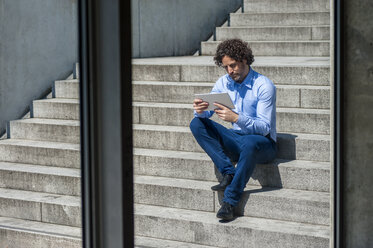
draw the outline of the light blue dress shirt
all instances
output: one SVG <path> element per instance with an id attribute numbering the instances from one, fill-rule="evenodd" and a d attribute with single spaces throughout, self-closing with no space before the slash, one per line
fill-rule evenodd
<path id="1" fill-rule="evenodd" d="M 276 142 L 276 88 L 270 79 L 255 71 L 250 66 L 250 71 L 242 83 L 238 83 L 235 81 L 227 74 L 218 79 L 211 92 L 212 93 L 220 93 L 227 92 L 232 100 L 235 107 L 234 112 L 238 113 L 239 117 L 236 123 L 232 123 L 232 128 L 236 130 L 240 130 L 245 134 L 257 134 L 265 136 L 269 134 L 272 139 Z M 214 114 L 214 111 L 206 111 L 200 114 L 194 112 L 196 117 L 209 118 Z"/>

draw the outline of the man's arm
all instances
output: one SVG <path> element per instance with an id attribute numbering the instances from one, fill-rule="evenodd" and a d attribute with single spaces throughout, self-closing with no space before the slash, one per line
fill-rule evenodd
<path id="1" fill-rule="evenodd" d="M 274 119 L 276 108 L 276 89 L 272 82 L 267 82 L 259 87 L 258 92 L 258 99 L 256 111 L 257 113 L 256 117 L 247 116 L 245 113 L 241 112 L 239 114 L 238 119 L 236 123 L 245 133 L 252 134 L 259 134 L 265 136 L 270 132 L 271 126 L 271 121 L 276 121 L 275 117 Z"/>
<path id="2" fill-rule="evenodd" d="M 228 122 L 237 122 L 239 115 L 227 107 L 223 105 L 216 103 L 213 104 L 218 108 L 214 110 L 216 111 L 215 112 L 218 116 L 221 119 Z"/>
<path id="3" fill-rule="evenodd" d="M 214 111 L 206 111 L 207 107 L 208 109 L 208 103 L 204 102 L 200 99 L 196 99 L 193 101 L 194 115 L 195 117 L 206 118 L 210 118 L 214 113 Z M 215 84 L 210 93 L 220 93 L 224 91 L 222 91 L 222 87 L 221 85 L 220 78 Z M 207 105 L 203 105 L 205 104 L 207 104 Z M 203 106 L 203 109 L 202 107 Z"/>

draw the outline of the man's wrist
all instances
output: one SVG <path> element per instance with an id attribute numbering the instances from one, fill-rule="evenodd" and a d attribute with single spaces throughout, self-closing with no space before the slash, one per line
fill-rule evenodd
<path id="1" fill-rule="evenodd" d="M 233 121 L 234 123 L 238 123 L 237 122 L 239 118 L 239 115 L 237 114 L 236 113 L 235 119 Z"/>

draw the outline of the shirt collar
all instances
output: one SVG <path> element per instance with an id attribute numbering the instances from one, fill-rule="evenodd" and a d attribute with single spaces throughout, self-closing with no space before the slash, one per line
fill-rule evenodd
<path id="1" fill-rule="evenodd" d="M 244 85 L 250 89 L 252 88 L 253 80 L 254 76 L 254 72 L 252 68 L 251 69 L 251 65 L 249 68 L 250 70 L 248 74 L 245 78 L 242 83 L 239 83 L 235 81 L 227 74 L 228 83 L 232 86 L 235 84 L 242 85 Z"/>

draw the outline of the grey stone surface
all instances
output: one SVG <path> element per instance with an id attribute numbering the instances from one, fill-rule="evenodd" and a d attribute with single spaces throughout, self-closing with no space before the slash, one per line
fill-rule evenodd
<path id="1" fill-rule="evenodd" d="M 343 80 L 344 87 L 342 88 L 344 96 L 342 100 L 344 103 L 342 124 L 343 124 L 341 145 L 343 149 L 342 158 L 342 169 L 344 177 L 341 179 L 343 183 L 342 189 L 343 200 L 342 205 L 344 210 L 343 215 L 343 219 L 344 233 L 342 233 L 344 243 L 347 248 L 358 247 L 373 247 L 373 241 L 372 231 L 373 217 L 372 207 L 373 197 L 372 179 L 373 169 L 372 165 L 373 157 L 373 131 L 372 127 L 373 119 L 373 113 L 372 109 L 373 105 L 373 34 L 372 30 L 373 22 L 372 16 L 373 8 L 373 2 L 365 0 L 352 1 L 350 0 L 344 0 L 344 7 L 345 10 L 341 18 L 344 22 L 342 33 L 342 38 L 345 45 L 344 48 L 345 54 L 344 65 L 341 76 Z"/>
<path id="2" fill-rule="evenodd" d="M 284 189 L 274 188 L 263 188 L 256 186 L 248 186 L 245 189 L 238 205 L 235 209 L 236 214 L 240 216 L 250 216 L 264 218 L 274 219 L 322 225 L 329 225 L 330 221 L 329 214 L 330 210 L 329 206 L 330 198 L 330 193 L 325 193 L 310 191 L 304 191 Z M 216 197 L 216 212 L 222 203 L 223 196 L 223 192 L 218 192 L 218 197 Z"/>
<path id="3" fill-rule="evenodd" d="M 325 40 L 317 41 L 310 41 L 248 41 L 249 45 L 253 52 L 254 56 L 329 56 L 330 52 L 330 46 L 329 41 Z M 201 49 L 202 55 L 215 55 L 217 47 L 220 41 L 210 41 L 206 42 L 201 42 Z"/>
<path id="4" fill-rule="evenodd" d="M 65 80 L 55 81 L 53 87 L 54 97 L 59 98 L 75 98 L 75 99 L 79 98 L 79 81 L 78 79 L 74 79 L 72 80 Z"/>
<path id="5" fill-rule="evenodd" d="M 16 219 L 5 217 L 0 217 L 0 236 L 2 237 L 0 240 L 0 246 L 12 248 L 21 247 L 29 247 L 52 248 L 82 248 L 81 232 L 81 228 L 64 226 L 39 222 Z"/>
<path id="6" fill-rule="evenodd" d="M 133 80 L 138 80 L 159 81 L 179 81 L 181 80 L 180 75 L 180 66 L 176 65 L 172 66 L 173 65 L 139 65 L 133 64 L 132 67 Z"/>
<path id="7" fill-rule="evenodd" d="M 70 143 L 80 143 L 80 125 L 79 121 L 71 120 L 42 119 L 34 118 L 19 120 L 10 122 L 10 137 L 17 139 L 24 139 L 44 141 L 48 141 Z"/>
<path id="8" fill-rule="evenodd" d="M 301 97 L 300 90 L 299 86 L 295 86 L 295 87 L 287 85 L 280 85 L 276 86 L 276 106 L 281 107 L 293 107 L 295 108 L 300 107 L 300 101 Z"/>
<path id="9" fill-rule="evenodd" d="M 135 248 L 141 248 L 145 247 L 154 248 L 176 248 L 174 247 L 183 248 L 211 248 L 211 246 L 200 245 L 196 244 L 182 242 L 172 241 L 173 240 L 158 239 L 147 237 L 135 236 Z"/>
<path id="10" fill-rule="evenodd" d="M 213 212 L 215 208 L 215 194 L 210 188 L 213 184 L 210 182 L 206 182 L 194 180 L 167 178 L 147 176 L 135 176 L 134 181 L 134 199 L 135 203 L 164 206 L 183 209 L 188 209 Z"/>
<path id="11" fill-rule="evenodd" d="M 239 8 L 241 4 L 241 0 L 206 0 L 202 1 L 186 0 L 131 0 L 132 14 L 132 42 L 133 46 L 132 53 L 133 57 L 177 56 L 184 55 L 192 55 L 200 46 L 200 41 L 208 39 L 214 31 L 214 28 L 223 24 L 228 17 L 229 13 L 233 12 Z"/>
<path id="12" fill-rule="evenodd" d="M 40 221 L 41 219 L 41 210 L 40 203 L 31 201 L 5 198 L 2 191 L 1 193 L 0 191 L 0 215 L 2 216 L 9 217 L 22 218 L 20 219 L 31 220 Z"/>
<path id="13" fill-rule="evenodd" d="M 144 81 L 133 81 L 133 101 L 144 102 L 181 103 L 191 103 L 194 98 L 194 94 L 201 93 L 209 93 L 215 83 L 199 82 L 178 82 Z M 277 91 L 276 103 L 277 107 L 285 107 L 327 109 L 329 108 L 329 104 L 330 86 L 310 86 L 288 85 L 276 85 Z M 137 109 L 133 109 L 137 118 L 135 123 L 138 123 L 138 107 Z"/>
<path id="14" fill-rule="evenodd" d="M 63 167 L 80 168 L 80 148 L 79 144 L 62 143 L 41 141 L 22 140 L 12 139 L 2 140 L 0 143 L 0 161 L 12 162 L 19 163 L 26 163 L 52 166 Z"/>
<path id="15" fill-rule="evenodd" d="M 330 137 L 327 135 L 323 135 L 293 134 L 279 134 L 277 140 L 278 146 L 277 145 L 278 150 L 277 153 L 278 158 L 287 159 L 296 159 L 314 161 L 330 161 Z"/>
<path id="16" fill-rule="evenodd" d="M 18 218 L 22 219 L 53 223 L 56 224 L 62 224 L 72 226 L 81 226 L 81 218 L 80 197 L 66 196 L 57 195 L 37 192 L 8 189 L 4 189 L 0 188 L 0 211 L 1 216 Z"/>
<path id="17" fill-rule="evenodd" d="M 210 92 L 214 84 L 215 83 L 203 82 L 199 83 L 193 82 L 179 82 L 145 81 L 132 81 L 133 93 L 133 101 L 148 102 L 156 102 L 183 103 L 191 103 L 194 98 L 194 94 L 202 93 L 206 93 Z"/>
<path id="18" fill-rule="evenodd" d="M 312 11 L 316 11 L 321 12 L 330 10 L 330 5 L 329 0 L 244 0 L 244 8 L 245 12 L 272 12 L 275 8 L 276 12 L 297 12 Z"/>
<path id="19" fill-rule="evenodd" d="M 261 66 L 274 66 L 272 65 L 281 66 L 285 66 L 318 67 L 316 66 L 325 67 L 330 67 L 330 58 L 324 57 L 291 57 L 273 56 L 269 57 L 265 56 L 256 56 L 255 59 L 254 65 Z M 216 67 L 213 60 L 213 56 L 172 56 L 174 57 L 150 58 L 136 59 L 132 59 L 132 65 L 157 65 L 159 66 L 164 65 L 189 65 L 212 66 Z M 203 82 L 210 81 L 208 80 L 204 80 Z"/>
<path id="20" fill-rule="evenodd" d="M 135 207 L 135 231 L 138 235 L 149 236 L 156 238 L 168 239 L 214 246 L 228 247 L 235 243 L 235 247 L 255 247 L 255 244 L 259 244 L 263 247 L 327 247 L 329 242 L 329 227 L 305 224 L 258 218 L 241 217 L 230 223 L 219 223 L 216 218 L 215 213 L 211 213 L 196 211 L 143 205 L 137 204 Z"/>
<path id="21" fill-rule="evenodd" d="M 215 65 L 211 56 L 195 56 L 193 57 L 172 57 L 160 58 L 138 59 L 133 59 L 133 80 L 138 81 L 164 81 L 173 82 L 177 81 L 190 82 L 215 82 L 221 76 L 225 74 L 225 71 Z M 254 70 L 255 70 L 271 79 L 276 84 L 319 85 L 329 85 L 329 69 L 330 63 L 329 58 L 323 57 L 255 57 L 255 61 L 253 65 Z"/>
<path id="22" fill-rule="evenodd" d="M 80 205 L 81 199 L 80 197 L 62 196 L 64 197 L 55 198 L 54 200 L 42 203 L 42 222 L 71 226 L 77 227 L 81 227 L 82 210 Z"/>
<path id="23" fill-rule="evenodd" d="M 38 118 L 56 119 L 75 120 L 79 120 L 79 99 L 70 99 L 54 98 L 52 99 L 46 99 L 33 101 L 33 117 Z"/>
<path id="24" fill-rule="evenodd" d="M 75 63 L 74 65 L 73 76 L 74 79 L 78 79 L 79 81 L 80 77 L 80 72 L 79 63 Z"/>
<path id="25" fill-rule="evenodd" d="M 63 79 L 69 76 L 73 70 L 73 65 L 78 59 L 78 34 L 77 15 L 78 0 L 63 1 L 53 0 L 45 2 L 44 0 L 20 0 L 16 1 L 0 0 L 0 28 L 1 32 L 0 61 L 0 135 L 4 129 L 7 121 L 19 118 L 24 115 L 33 100 L 42 97 L 51 87 L 54 80 L 59 79 Z"/>
<path id="26" fill-rule="evenodd" d="M 309 40 L 329 40 L 329 25 L 324 27 L 310 26 L 284 26 L 250 27 L 247 26 L 243 27 L 220 27 L 216 29 L 216 40 L 222 40 L 232 38 L 238 38 L 243 40 L 252 41 L 270 40 L 275 41 L 280 41 Z"/>
<path id="27" fill-rule="evenodd" d="M 300 103 L 301 107 L 308 108 L 326 108 L 326 109 L 330 107 L 330 92 L 329 88 L 323 88 L 319 87 L 321 88 L 307 88 L 301 89 L 301 99 Z"/>
<path id="28" fill-rule="evenodd" d="M 330 134 L 330 110 L 317 110 L 307 109 L 285 108 L 277 108 L 276 123 L 276 127 L 279 132 L 291 132 L 306 133 L 313 134 L 311 133 L 320 134 Z"/>
<path id="29" fill-rule="evenodd" d="M 192 135 L 188 127 L 167 126 L 135 124 L 133 127 L 134 143 L 134 147 L 156 149 L 190 151 L 194 151 L 201 152 L 202 150 Z M 304 134 L 299 133 L 289 134 L 283 134 L 279 133 L 277 142 L 278 144 L 278 158 L 287 159 L 300 159 L 314 161 L 329 161 L 330 157 L 329 153 L 330 149 L 330 138 L 328 135 Z"/>
<path id="30" fill-rule="evenodd" d="M 299 109 L 297 108 L 277 108 L 277 115 L 276 119 L 277 123 L 277 131 L 282 132 L 314 133 L 319 134 L 328 134 L 330 130 L 329 116 L 330 114 L 328 110 Z M 192 104 L 161 103 L 133 102 L 134 112 L 139 112 L 139 123 L 142 124 L 168 125 L 183 126 L 189 126 L 190 121 L 194 118 Z M 218 121 L 225 126 L 231 127 L 231 124 L 220 120 Z M 217 120 L 218 118 L 213 119 Z"/>
<path id="31" fill-rule="evenodd" d="M 220 173 L 216 170 L 211 160 L 205 153 L 193 152 L 187 152 L 167 150 L 162 150 L 134 148 L 134 173 L 137 175 L 142 175 L 189 179 L 208 181 L 216 181 L 221 177 Z M 248 183 L 250 185 L 259 185 L 263 186 L 295 189 L 329 192 L 330 164 L 325 162 L 316 162 L 297 160 L 286 160 L 276 159 L 273 163 L 257 165 L 251 178 Z"/>
<path id="32" fill-rule="evenodd" d="M 79 169 L 42 166 L 38 165 L 14 163 L 0 162 L 0 178 L 3 178 L 0 182 L 0 187 L 4 188 L 24 190 L 69 195 L 80 195 L 81 190 L 80 173 Z"/>
<path id="33" fill-rule="evenodd" d="M 293 26 L 300 25 L 298 26 L 317 25 L 326 25 L 330 23 L 330 16 L 329 12 L 295 12 L 282 13 L 278 12 L 258 13 L 249 13 L 234 13 L 230 14 L 230 26 L 267 26 L 271 25 L 282 26 Z"/>
<path id="34" fill-rule="evenodd" d="M 313 26 L 312 29 L 312 40 L 330 40 L 330 29 L 329 25 L 324 25 L 326 26 Z"/>
<path id="35" fill-rule="evenodd" d="M 236 210 L 238 214 L 248 216 L 276 219 L 307 223 L 329 225 L 329 193 L 273 188 L 263 188 L 256 186 L 247 186 Z M 217 211 L 219 207 L 217 195 L 209 188 L 216 183 L 192 180 L 156 177 L 148 176 L 135 176 L 135 203 L 154 205 L 177 208 L 204 211 Z M 218 198 L 222 200 L 222 191 Z M 216 199 L 216 204 L 213 203 Z"/>

